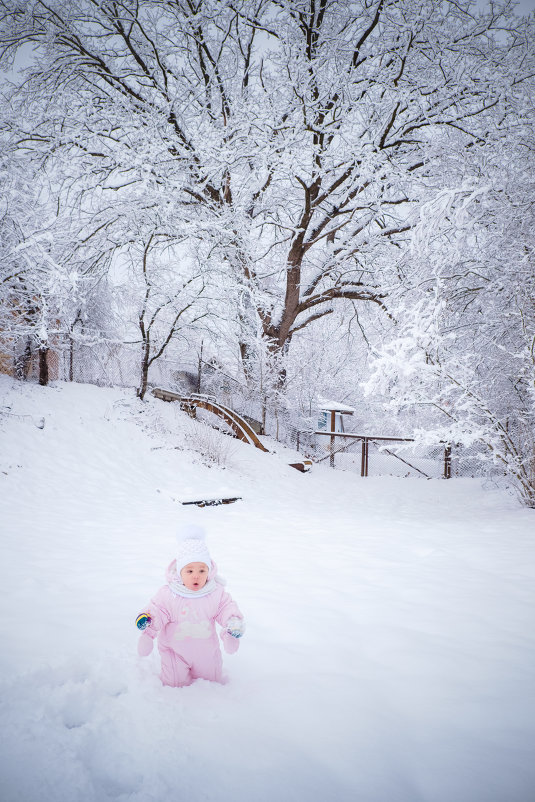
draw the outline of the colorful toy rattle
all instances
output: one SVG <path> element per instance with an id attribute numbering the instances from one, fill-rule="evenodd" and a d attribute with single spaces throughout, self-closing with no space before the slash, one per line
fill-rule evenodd
<path id="1" fill-rule="evenodd" d="M 142 613 L 137 617 L 136 621 L 136 625 L 138 629 L 143 630 L 151 624 L 151 617 L 146 613 Z"/>

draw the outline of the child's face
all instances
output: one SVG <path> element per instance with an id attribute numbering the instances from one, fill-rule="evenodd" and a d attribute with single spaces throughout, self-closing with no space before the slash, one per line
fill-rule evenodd
<path id="1" fill-rule="evenodd" d="M 188 563 L 180 572 L 180 575 L 184 585 L 188 589 L 194 591 L 202 589 L 205 585 L 208 579 L 208 567 L 205 563 L 199 562 Z"/>

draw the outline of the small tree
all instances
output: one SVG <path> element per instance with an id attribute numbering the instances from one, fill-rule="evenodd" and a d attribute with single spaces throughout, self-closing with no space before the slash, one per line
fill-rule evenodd
<path id="1" fill-rule="evenodd" d="M 188 260 L 174 238 L 152 231 L 144 241 L 129 244 L 128 255 L 134 274 L 134 288 L 139 288 L 139 297 L 132 299 L 138 305 L 138 326 L 141 338 L 140 380 L 136 395 L 141 399 L 145 398 L 151 366 L 162 357 L 183 326 L 192 327 L 208 314 L 201 303 L 205 285 L 201 272 L 195 269 L 193 260 Z M 176 269 L 177 261 L 181 261 L 181 269 Z"/>

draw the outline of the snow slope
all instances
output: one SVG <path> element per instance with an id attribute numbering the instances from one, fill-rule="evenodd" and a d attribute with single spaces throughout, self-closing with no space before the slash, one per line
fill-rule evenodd
<path id="1" fill-rule="evenodd" d="M 535 580 L 535 514 L 498 489 L 484 489 L 477 480 L 367 479 L 318 465 L 304 475 L 286 465 L 284 451 L 268 455 L 226 437 L 227 468 L 207 466 L 183 444 L 192 438 L 188 420 L 173 406 L 151 399 L 143 405 L 125 391 L 62 383 L 48 388 L 17 384 L 0 376 L 0 500 L 2 536 L 1 705 L 0 799 L 4 802 L 202 801 L 233 802 L 532 802 L 535 797 Z M 211 552 L 248 621 L 239 654 L 224 659 L 230 682 L 222 686 L 200 681 L 185 689 L 162 688 L 158 676 L 158 657 L 137 658 L 134 616 L 163 581 L 164 570 L 174 553 L 174 531 L 187 510 L 179 499 L 232 492 L 243 498 L 232 505 L 194 510 L 208 527 Z"/>

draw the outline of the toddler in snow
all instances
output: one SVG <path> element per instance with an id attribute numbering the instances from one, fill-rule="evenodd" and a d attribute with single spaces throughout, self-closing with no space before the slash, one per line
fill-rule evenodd
<path id="1" fill-rule="evenodd" d="M 182 526 L 178 536 L 178 554 L 167 570 L 167 584 L 160 588 L 144 611 L 138 615 L 136 623 L 139 629 L 143 630 L 138 645 L 138 653 L 143 657 L 151 653 L 154 640 L 157 636 L 161 662 L 161 680 L 164 685 L 178 687 L 190 685 L 197 678 L 222 682 L 222 657 L 215 625 L 216 621 L 222 628 L 220 636 L 227 654 L 236 652 L 245 628 L 242 614 L 233 600 L 225 590 L 206 546 L 204 529 L 194 524 Z"/>

